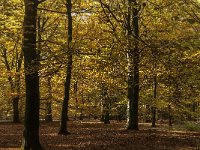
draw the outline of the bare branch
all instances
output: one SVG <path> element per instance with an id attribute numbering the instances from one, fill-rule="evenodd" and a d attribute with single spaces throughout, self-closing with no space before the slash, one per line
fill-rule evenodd
<path id="1" fill-rule="evenodd" d="M 48 0 L 41 0 L 37 2 L 39 3 L 37 4 L 40 4 Z"/>

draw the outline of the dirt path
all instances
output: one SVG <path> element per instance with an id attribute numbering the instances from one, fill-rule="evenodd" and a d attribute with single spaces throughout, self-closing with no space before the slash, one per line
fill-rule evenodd
<path id="1" fill-rule="evenodd" d="M 59 126 L 59 122 L 47 123 L 41 123 L 41 142 L 43 146 L 46 150 L 196 150 L 200 149 L 200 133 L 183 132 L 167 131 L 156 129 L 152 129 L 143 125 L 140 125 L 140 131 L 125 131 L 125 123 L 113 122 L 109 125 L 105 125 L 99 122 L 93 121 L 82 121 L 70 121 L 69 124 L 70 135 L 66 136 L 59 135 L 57 134 Z M 21 124 L 4 123 L 0 123 L 0 150 L 20 150 L 22 135 L 23 125 Z"/>

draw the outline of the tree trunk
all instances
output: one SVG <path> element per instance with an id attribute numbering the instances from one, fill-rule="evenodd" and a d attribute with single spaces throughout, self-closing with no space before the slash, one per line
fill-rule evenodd
<path id="1" fill-rule="evenodd" d="M 154 65 L 153 66 L 154 70 L 153 83 L 153 98 L 154 102 L 152 108 L 151 107 L 152 113 L 152 127 L 156 127 L 156 106 L 155 102 L 156 104 L 157 92 L 157 78 L 156 67 L 156 63 L 154 59 Z M 153 55 L 156 56 L 156 55 L 157 54 Z"/>
<path id="2" fill-rule="evenodd" d="M 137 5 L 137 4 L 136 0 L 129 0 L 129 12 L 127 20 L 128 24 L 127 28 L 128 32 L 129 47 L 128 58 L 129 67 L 128 84 L 128 100 L 129 98 L 128 107 L 128 124 L 127 129 L 139 130 L 138 129 L 138 110 L 139 90 L 139 50 L 138 45 L 139 31 L 138 16 L 138 12 L 137 8 L 132 7 Z M 133 43 L 132 41 L 133 38 Z M 132 29 L 131 27 L 132 25 Z M 134 45 L 134 49 L 133 47 Z"/>
<path id="3" fill-rule="evenodd" d="M 14 92 L 14 96 L 12 97 L 13 113 L 13 123 L 18 123 L 20 122 L 19 115 L 19 100 L 20 96 L 19 98 L 20 92 L 20 77 L 18 69 L 15 70 L 17 70 L 16 73 L 15 79 L 15 83 L 13 83 L 13 80 L 10 80 L 10 83 L 12 83 L 11 86 L 11 90 L 13 94 Z"/>
<path id="4" fill-rule="evenodd" d="M 39 85 L 38 66 L 38 62 L 36 46 L 36 28 L 37 12 L 37 8 L 38 4 L 33 0 L 24 0 L 25 4 L 25 10 L 24 23 L 23 44 L 22 49 L 24 53 L 24 59 L 25 77 L 26 95 L 26 99 L 24 129 L 23 138 L 22 149 L 27 150 L 41 150 L 42 148 L 39 139 Z"/>
<path id="5" fill-rule="evenodd" d="M 60 128 L 59 133 L 60 134 L 65 135 L 69 134 L 68 130 L 67 129 L 68 107 L 69 100 L 70 86 L 71 79 L 72 65 L 72 49 L 71 45 L 72 39 L 72 18 L 71 11 L 72 7 L 71 0 L 66 0 L 67 15 L 68 19 L 68 57 L 67 68 L 66 77 L 64 94 L 65 94 L 62 107 L 61 120 Z"/>
<path id="6" fill-rule="evenodd" d="M 110 111 L 109 113 L 110 110 L 108 104 L 107 104 L 104 116 L 104 124 L 110 124 Z"/>
<path id="7" fill-rule="evenodd" d="M 168 108 L 168 120 L 169 118 L 168 125 L 171 126 L 172 126 L 172 122 L 171 109 L 171 105 L 169 103 Z"/>
<path id="8" fill-rule="evenodd" d="M 48 77 L 47 81 L 48 79 L 47 83 L 48 81 L 47 85 L 48 83 L 47 87 L 48 85 L 48 99 L 46 103 L 46 108 L 45 121 L 52 122 L 53 118 L 52 120 L 52 92 L 51 81 L 51 77 Z"/>
<path id="9" fill-rule="evenodd" d="M 156 107 L 153 106 L 151 109 L 152 113 L 152 125 L 150 126 L 155 127 L 156 127 Z"/>
<path id="10" fill-rule="evenodd" d="M 80 116 L 79 119 L 82 120 L 84 119 L 84 100 L 83 91 L 82 89 L 81 95 L 81 99 L 82 103 Z"/>
<path id="11" fill-rule="evenodd" d="M 100 121 L 103 122 L 104 122 L 105 116 L 104 111 L 105 113 L 105 83 L 102 82 L 101 85 L 101 90 L 100 97 L 101 95 L 100 99 L 101 109 L 101 114 Z"/>
<path id="12" fill-rule="evenodd" d="M 13 84 L 13 80 L 10 80 L 12 94 L 13 92 L 14 94 L 12 97 L 13 112 L 13 123 L 17 123 L 20 122 L 19 115 L 18 102 L 19 104 L 19 91 L 18 90 L 16 91 L 16 87 L 17 88 L 21 88 L 17 86 L 19 86 L 16 81 L 17 79 L 17 77 L 15 77 L 15 85 Z M 14 92 L 18 92 L 16 93 Z"/>
<path id="13" fill-rule="evenodd" d="M 77 118 L 78 108 L 78 82 L 76 81 L 75 80 L 74 87 L 75 101 L 75 113 L 74 120 L 78 119 Z"/>
<path id="14" fill-rule="evenodd" d="M 19 101 L 19 95 L 15 96 L 13 98 L 13 123 L 17 123 L 20 122 L 19 115 L 19 111 L 18 107 Z"/>

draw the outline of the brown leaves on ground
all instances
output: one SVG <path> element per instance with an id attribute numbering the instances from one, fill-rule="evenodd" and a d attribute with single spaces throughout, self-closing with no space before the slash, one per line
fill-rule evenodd
<path id="1" fill-rule="evenodd" d="M 68 121 L 68 127 L 71 134 L 66 136 L 58 135 L 59 126 L 59 122 L 48 123 L 42 122 L 40 127 L 41 131 L 40 135 L 41 143 L 46 150 L 192 150 L 196 150 L 200 149 L 200 133 L 183 132 L 167 131 L 156 129 L 152 129 L 148 126 L 140 125 L 140 131 L 129 131 L 125 130 L 125 122 L 112 122 L 108 125 L 104 125 L 104 124 L 97 121 Z M 22 138 L 23 124 L 0 123 L 0 150 L 19 150 L 22 142 Z"/>

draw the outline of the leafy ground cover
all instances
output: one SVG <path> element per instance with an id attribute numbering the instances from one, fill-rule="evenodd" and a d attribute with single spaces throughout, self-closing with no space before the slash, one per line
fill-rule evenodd
<path id="1" fill-rule="evenodd" d="M 162 128 L 159 127 L 154 129 L 150 128 L 149 124 L 140 124 L 140 131 L 129 131 L 125 130 L 125 122 L 112 122 L 108 125 L 105 125 L 97 121 L 69 121 L 69 130 L 71 134 L 67 136 L 58 135 L 57 133 L 59 128 L 59 122 L 55 122 L 49 123 L 42 122 L 40 126 L 41 132 L 40 131 L 41 138 L 41 142 L 43 146 L 46 150 L 196 150 L 200 149 L 200 133 L 198 132 L 175 131 L 170 129 Z M 20 146 L 22 142 L 22 136 L 23 124 L 0 123 L 0 150 L 20 150 Z"/>

